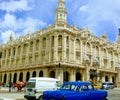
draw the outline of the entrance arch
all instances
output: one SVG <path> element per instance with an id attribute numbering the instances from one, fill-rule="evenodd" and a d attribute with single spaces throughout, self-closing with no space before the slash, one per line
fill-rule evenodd
<path id="1" fill-rule="evenodd" d="M 78 71 L 76 74 L 76 81 L 81 81 L 82 80 L 81 75 L 80 71 L 79 73 Z"/>
<path id="2" fill-rule="evenodd" d="M 28 81 L 30 77 L 30 72 L 27 72 L 26 77 L 26 81 Z"/>
<path id="3" fill-rule="evenodd" d="M 64 71 L 63 76 L 63 82 L 68 82 L 69 80 L 69 75 L 68 71 Z"/>
<path id="4" fill-rule="evenodd" d="M 6 83 L 7 75 L 8 74 L 4 74 L 4 79 L 3 83 Z"/>
<path id="5" fill-rule="evenodd" d="M 9 82 L 12 81 L 11 77 L 12 79 L 12 74 L 10 73 L 8 77 L 10 78 L 8 78 Z"/>
<path id="6" fill-rule="evenodd" d="M 53 78 L 55 78 L 55 72 L 53 71 L 50 72 L 50 77 Z"/>
<path id="7" fill-rule="evenodd" d="M 21 72 L 19 76 L 19 80 L 20 82 L 23 81 L 23 73 Z"/>
<path id="8" fill-rule="evenodd" d="M 32 77 L 36 77 L 36 71 L 34 71 L 32 75 Z"/>
<path id="9" fill-rule="evenodd" d="M 40 71 L 39 73 L 39 77 L 43 77 L 43 71 Z"/>
<path id="10" fill-rule="evenodd" d="M 108 76 L 105 76 L 105 81 L 108 82 Z"/>
<path id="11" fill-rule="evenodd" d="M 15 73 L 14 76 L 13 82 L 16 83 L 17 79 L 17 73 Z"/>

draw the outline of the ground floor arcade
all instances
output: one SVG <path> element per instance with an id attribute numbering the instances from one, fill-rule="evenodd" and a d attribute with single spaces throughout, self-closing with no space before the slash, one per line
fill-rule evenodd
<path id="1" fill-rule="evenodd" d="M 41 67 L 25 69 L 17 70 L 10 70 L 8 71 L 0 72 L 0 81 L 5 84 L 9 83 L 9 81 L 13 81 L 11 82 L 16 83 L 18 81 L 28 81 L 30 77 L 49 77 L 56 78 L 60 79 L 61 82 L 72 81 L 90 81 L 94 83 L 95 84 L 101 84 L 101 83 L 106 81 L 113 82 L 114 82 L 115 86 L 117 83 L 117 74 L 113 72 L 107 72 L 103 70 L 96 71 L 98 70 L 89 68 L 71 67 L 66 66 L 62 67 L 51 67 L 47 66 L 49 67 Z"/>

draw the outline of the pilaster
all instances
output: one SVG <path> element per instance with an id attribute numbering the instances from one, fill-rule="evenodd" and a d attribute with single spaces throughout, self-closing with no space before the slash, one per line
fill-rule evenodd
<path id="1" fill-rule="evenodd" d="M 54 61 L 58 61 L 58 36 L 56 34 L 54 37 Z"/>
<path id="2" fill-rule="evenodd" d="M 65 62 L 66 60 L 66 34 L 63 35 L 62 44 L 62 61 Z"/>

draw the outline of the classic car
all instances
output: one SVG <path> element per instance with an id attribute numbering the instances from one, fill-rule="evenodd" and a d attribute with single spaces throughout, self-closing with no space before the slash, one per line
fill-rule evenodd
<path id="1" fill-rule="evenodd" d="M 94 87 L 92 83 L 90 82 L 65 82 L 60 89 L 56 90 L 48 91 L 44 91 L 43 96 L 43 100 L 108 100 L 108 92 L 105 90 L 98 90 L 94 89 Z"/>
<path id="2" fill-rule="evenodd" d="M 102 87 L 101 86 L 96 84 L 95 86 L 94 84 L 94 88 L 97 89 L 101 89 Z"/>

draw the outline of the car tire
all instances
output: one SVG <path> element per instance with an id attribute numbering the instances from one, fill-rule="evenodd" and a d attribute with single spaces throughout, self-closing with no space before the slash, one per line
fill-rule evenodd
<path id="1" fill-rule="evenodd" d="M 39 100 L 43 100 L 43 96 L 42 94 L 39 98 Z"/>
<path id="2" fill-rule="evenodd" d="M 103 100 L 107 100 L 104 96 L 102 99 Z"/>

